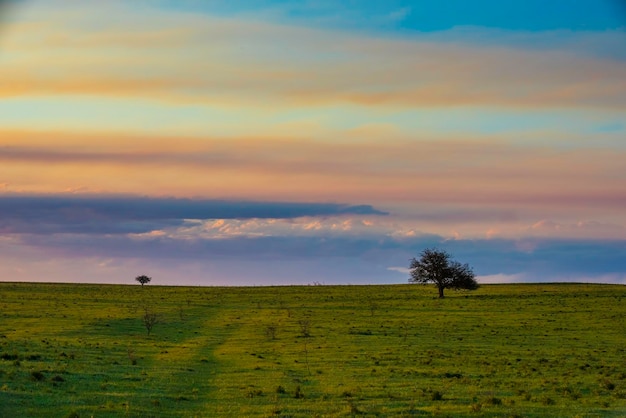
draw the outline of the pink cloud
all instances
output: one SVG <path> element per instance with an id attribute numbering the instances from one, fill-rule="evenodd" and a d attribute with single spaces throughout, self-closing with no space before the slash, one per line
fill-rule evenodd
<path id="1" fill-rule="evenodd" d="M 0 93 L 4 97 L 79 94 L 97 96 L 138 97 L 177 102 L 298 104 L 302 106 L 347 103 L 363 106 L 415 107 L 452 106 L 491 106 L 519 108 L 571 107 L 622 108 L 626 107 L 626 70 L 621 63 L 595 56 L 580 56 L 567 51 L 514 48 L 486 43 L 469 42 L 460 34 L 450 31 L 459 38 L 442 40 L 430 38 L 395 39 L 267 23 L 256 21 L 171 12 L 167 14 L 147 8 L 136 8 L 124 2 L 83 6 L 53 1 L 50 6 L 36 1 L 33 6 L 18 14 L 5 34 L 4 47 L 13 58 L 0 69 L 3 81 Z M 605 33 L 608 43 L 622 34 Z M 598 34 L 589 34 L 593 42 L 598 42 Z M 40 21 L 45 17 L 45 24 L 33 25 L 32 21 Z M 576 34 L 578 42 L 585 35 Z M 547 33 L 547 37 L 564 35 Z"/>

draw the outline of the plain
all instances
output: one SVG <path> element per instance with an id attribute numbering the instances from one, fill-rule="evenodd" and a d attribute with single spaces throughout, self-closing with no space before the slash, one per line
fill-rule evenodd
<path id="1" fill-rule="evenodd" d="M 0 283 L 0 416 L 7 417 L 279 417 L 403 416 L 568 417 L 626 417 L 626 287 L 617 285 L 552 284 L 486 285 L 473 292 L 447 292 L 445 299 L 439 299 L 432 285 L 237 287 L 187 287 L 12 283 Z"/>

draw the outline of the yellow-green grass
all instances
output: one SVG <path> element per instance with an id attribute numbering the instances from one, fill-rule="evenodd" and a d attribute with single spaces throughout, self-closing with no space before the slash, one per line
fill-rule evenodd
<path id="1" fill-rule="evenodd" d="M 0 287 L 0 417 L 178 417 L 249 416 L 253 417 L 364 416 L 626 417 L 626 287 L 613 285 L 561 284 L 487 285 L 474 292 L 449 292 L 444 300 L 437 299 L 434 287 L 418 285 L 195 288 L 183 287 L 2 283 Z M 158 314 L 159 320 L 149 335 L 141 319 L 147 309 Z"/>

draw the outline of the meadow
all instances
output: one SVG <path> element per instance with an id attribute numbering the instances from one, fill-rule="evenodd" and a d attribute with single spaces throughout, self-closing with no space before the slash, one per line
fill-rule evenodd
<path id="1" fill-rule="evenodd" d="M 539 417 L 626 417 L 626 287 L 616 285 L 552 284 L 486 285 L 474 292 L 447 292 L 445 299 L 438 299 L 435 287 L 428 285 L 250 287 L 182 287 L 61 284 L 0 283 L 0 417 L 325 417 L 364 416 Z M 145 319 L 156 319 L 149 333 Z"/>

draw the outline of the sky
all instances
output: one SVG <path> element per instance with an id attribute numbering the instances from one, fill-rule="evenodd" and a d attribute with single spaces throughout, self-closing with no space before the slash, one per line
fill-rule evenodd
<path id="1" fill-rule="evenodd" d="M 572 281 L 626 284 L 626 2 L 619 0 L 475 0 L 371 0 L 235 0 L 231 1 L 167 0 L 104 1 L 16 0 L 0 4 L 0 281 L 34 281 L 132 284 L 136 275 L 150 275 L 155 285 L 406 284 L 410 259 L 426 248 L 440 248 L 473 268 L 480 283 Z"/>

